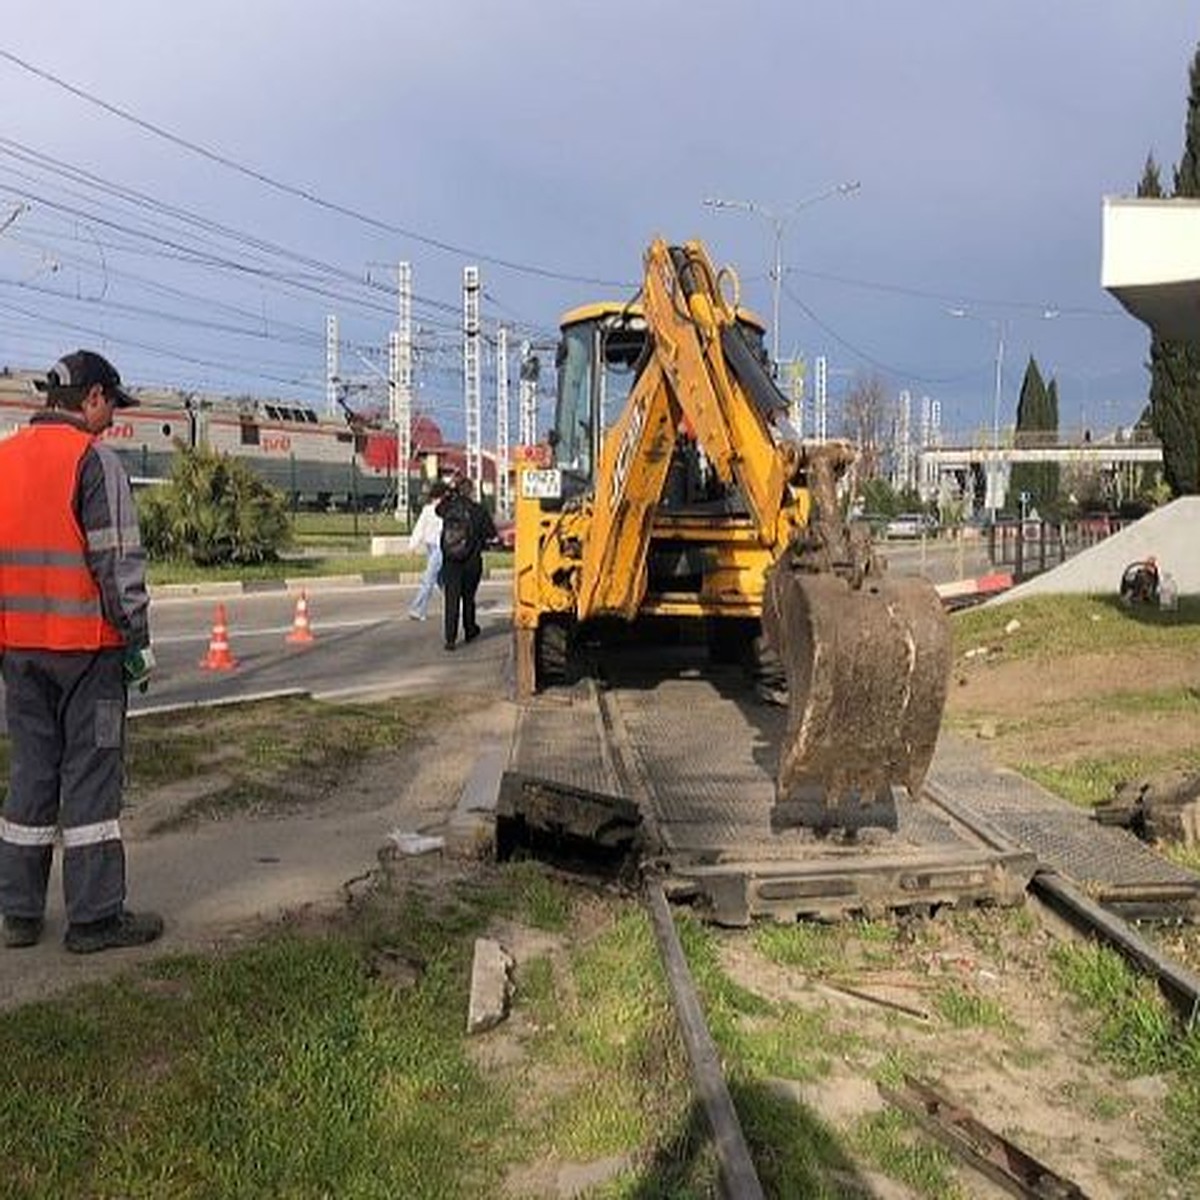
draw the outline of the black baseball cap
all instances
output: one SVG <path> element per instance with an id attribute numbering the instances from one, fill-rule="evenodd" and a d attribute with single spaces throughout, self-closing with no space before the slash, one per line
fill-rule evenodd
<path id="1" fill-rule="evenodd" d="M 139 402 L 122 387 L 119 373 L 108 360 L 98 353 L 82 349 L 64 356 L 50 368 L 44 384 L 37 384 L 38 389 L 51 392 L 57 389 L 79 389 L 84 392 L 98 383 L 114 401 L 115 405 L 122 408 L 137 406 Z"/>

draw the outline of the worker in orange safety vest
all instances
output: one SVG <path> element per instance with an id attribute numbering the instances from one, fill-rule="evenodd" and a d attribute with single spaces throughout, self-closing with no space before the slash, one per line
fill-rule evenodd
<path id="1" fill-rule="evenodd" d="M 6 947 L 31 947 L 41 938 L 54 840 L 61 834 L 67 950 L 81 953 L 142 944 L 159 936 L 164 925 L 158 914 L 126 910 L 125 856 L 119 824 L 128 684 L 144 684 L 152 667 L 144 554 L 129 480 L 115 452 L 96 437 L 111 424 L 115 408 L 136 405 L 113 366 L 98 353 L 82 350 L 64 356 L 46 375 L 46 405 L 26 427 L 0 442 L 0 661 L 11 750 L 9 789 L 0 816 L 0 903 Z"/>

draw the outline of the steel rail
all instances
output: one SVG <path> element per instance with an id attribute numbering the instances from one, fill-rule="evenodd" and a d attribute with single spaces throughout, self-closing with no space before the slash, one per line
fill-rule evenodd
<path id="1" fill-rule="evenodd" d="M 644 876 L 644 896 L 664 968 L 670 995 L 692 1074 L 692 1082 L 711 1133 L 724 1195 L 732 1200 L 764 1200 L 764 1194 L 727 1084 L 717 1047 L 708 1028 L 700 1001 L 660 879 L 649 871 Z M 642 766 L 630 740 L 614 696 L 598 688 L 595 693 L 611 763 L 626 794 L 635 799 L 643 813 L 649 812 L 647 802 L 649 789 Z"/>
<path id="2" fill-rule="evenodd" d="M 1036 872 L 1030 884 L 1031 890 L 1072 925 L 1105 941 L 1141 970 L 1150 975 L 1189 1028 L 1194 1025 L 1200 1010 L 1200 978 L 1158 950 L 1120 918 L 1108 912 L 1053 870 L 1043 869 Z"/>
<path id="3" fill-rule="evenodd" d="M 645 894 L 697 1093 L 711 1131 L 725 1195 L 733 1200 L 763 1200 L 764 1196 L 726 1081 L 716 1045 L 708 1029 L 699 1000 L 662 886 L 656 879 L 646 878 Z"/>

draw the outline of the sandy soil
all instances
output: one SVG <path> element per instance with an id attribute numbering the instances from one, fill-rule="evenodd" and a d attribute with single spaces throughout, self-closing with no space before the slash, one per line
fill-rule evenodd
<path id="1" fill-rule="evenodd" d="M 1152 756 L 1172 754 L 1200 745 L 1200 730 L 1177 715 L 1136 710 L 1136 706 L 1100 717 L 1089 707 L 1099 698 L 1131 697 L 1152 690 L 1193 689 L 1200 693 L 1200 661 L 1168 652 L 1082 655 L 1071 658 L 1069 670 L 1048 669 L 1044 663 L 1004 660 L 1002 646 L 972 659 L 960 657 L 953 674 L 946 710 L 947 720 L 973 729 L 991 743 L 991 755 L 1002 764 L 1058 762 L 1064 764 L 1092 757 L 1127 752 Z"/>

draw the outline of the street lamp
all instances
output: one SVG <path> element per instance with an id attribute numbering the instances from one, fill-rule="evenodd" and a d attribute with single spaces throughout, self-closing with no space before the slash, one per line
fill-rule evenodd
<path id="1" fill-rule="evenodd" d="M 997 333 L 994 381 L 993 406 L 992 452 L 989 463 L 988 494 L 990 518 L 994 524 L 998 507 L 997 501 L 999 477 L 1000 439 L 999 417 L 1002 391 L 1003 365 L 1008 322 L 980 317 L 966 309 L 959 307 L 946 310 L 951 317 L 962 319 L 970 319 L 982 322 Z M 1058 310 L 1046 309 L 1039 315 L 1042 320 L 1050 320 L 1058 316 Z"/>
<path id="2" fill-rule="evenodd" d="M 782 272 L 782 246 L 786 225 L 798 212 L 825 199 L 839 195 L 848 195 L 858 190 L 861 185 L 858 181 L 841 183 L 798 202 L 778 213 L 754 201 L 706 197 L 703 201 L 705 206 L 721 209 L 733 209 L 757 214 L 770 222 L 774 232 L 774 263 L 772 272 L 773 290 L 773 311 L 772 315 L 773 337 L 773 361 L 778 372 L 780 356 L 780 338 L 779 321 Z"/>

